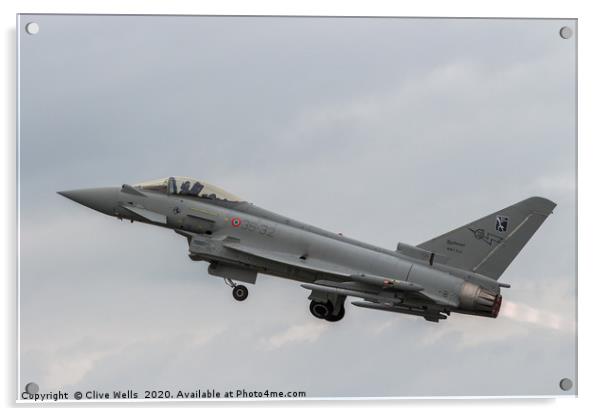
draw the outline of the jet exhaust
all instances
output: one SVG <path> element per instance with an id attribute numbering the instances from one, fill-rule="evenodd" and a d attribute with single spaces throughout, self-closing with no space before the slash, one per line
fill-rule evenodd
<path id="1" fill-rule="evenodd" d="M 498 316 L 502 301 L 502 297 L 500 294 L 469 282 L 465 282 L 462 286 L 459 299 L 460 299 L 459 312 L 496 318 Z"/>

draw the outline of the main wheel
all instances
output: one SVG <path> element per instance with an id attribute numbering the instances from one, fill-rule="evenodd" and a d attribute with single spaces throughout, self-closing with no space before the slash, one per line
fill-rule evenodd
<path id="1" fill-rule="evenodd" d="M 330 314 L 325 317 L 325 320 L 331 322 L 335 322 L 339 321 L 344 317 L 345 313 L 345 311 L 344 306 L 341 306 L 341 308 L 338 314 Z"/>
<path id="2" fill-rule="evenodd" d="M 248 296 L 248 289 L 243 285 L 235 285 L 233 289 L 232 293 L 235 300 L 240 301 L 244 301 Z"/>
<path id="3" fill-rule="evenodd" d="M 324 319 L 332 313 L 333 305 L 329 302 L 319 302 L 312 300 L 309 307 L 312 315 L 319 319 Z"/>

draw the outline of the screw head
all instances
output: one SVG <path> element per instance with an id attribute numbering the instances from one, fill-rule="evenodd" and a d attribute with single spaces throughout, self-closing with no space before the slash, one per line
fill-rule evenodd
<path id="1" fill-rule="evenodd" d="M 31 35 L 34 35 L 38 33 L 39 31 L 39 26 L 38 24 L 34 22 L 29 22 L 25 27 L 26 32 Z"/>
<path id="2" fill-rule="evenodd" d="M 25 391 L 29 394 L 33 394 L 31 395 L 38 393 L 39 389 L 39 387 L 36 383 L 32 382 L 29 382 L 25 387 Z"/>
<path id="3" fill-rule="evenodd" d="M 559 384 L 560 388 L 564 391 L 568 391 L 569 390 L 573 387 L 573 383 L 571 379 L 567 378 L 562 378 L 564 379 L 561 379 Z"/>
<path id="4" fill-rule="evenodd" d="M 571 28 L 567 26 L 565 26 L 561 28 L 559 32 L 560 36 L 564 39 L 569 39 L 572 35 L 573 32 Z"/>

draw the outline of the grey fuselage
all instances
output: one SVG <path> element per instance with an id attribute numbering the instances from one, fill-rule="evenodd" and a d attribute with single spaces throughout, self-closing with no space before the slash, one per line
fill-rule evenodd
<path id="1" fill-rule="evenodd" d="M 429 321 L 437 322 L 454 312 L 496 318 L 503 300 L 499 289 L 510 285 L 497 281 L 513 260 L 556 207 L 554 202 L 540 196 L 532 196 L 415 246 L 399 243 L 396 250 L 388 250 L 321 229 L 262 209 L 210 184 L 186 177 L 169 177 L 132 186 L 84 189 L 58 192 L 67 198 L 108 215 L 168 228 L 187 238 L 190 258 L 196 261 L 208 261 L 208 274 L 224 278 L 232 288 L 234 300 L 243 301 L 248 297 L 248 288 L 232 281 L 255 284 L 258 273 L 287 278 L 301 282 L 301 287 L 310 291 L 310 311 L 316 318 L 336 322 L 344 318 L 346 297 L 362 298 L 350 303 L 358 307 L 421 316 Z"/>
<path id="2" fill-rule="evenodd" d="M 228 264 L 252 269 L 259 272 L 309 283 L 322 279 L 321 273 L 292 267 L 287 267 L 265 258 L 232 251 L 222 246 L 221 241 L 236 241 L 263 251 L 293 255 L 301 261 L 312 259 L 351 274 L 363 273 L 416 283 L 434 298 L 441 300 L 447 310 L 462 312 L 461 297 L 463 287 L 467 281 L 499 293 L 497 282 L 474 273 L 408 257 L 399 252 L 378 247 L 287 218 L 263 209 L 247 202 L 234 202 L 145 191 L 140 195 L 121 191 L 116 188 L 117 202 L 113 216 L 143 222 L 173 229 L 189 238 L 191 259 Z M 165 222 L 157 222 L 135 214 L 125 208 L 130 206 L 165 215 Z M 410 293 L 404 295 L 406 304 L 422 305 L 425 300 Z M 470 309 L 463 313 L 474 313 Z"/>

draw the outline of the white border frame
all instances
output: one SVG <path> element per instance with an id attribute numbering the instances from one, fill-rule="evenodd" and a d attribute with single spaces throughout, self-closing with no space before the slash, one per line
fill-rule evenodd
<path id="1" fill-rule="evenodd" d="M 593 7 L 584 2 L 564 2 L 552 1 L 539 4 L 532 2 L 510 0 L 493 6 L 476 1 L 433 1 L 411 5 L 372 1 L 322 2 L 313 0 L 288 2 L 266 1 L 257 0 L 253 2 L 235 1 L 225 4 L 218 2 L 197 2 L 178 0 L 160 3 L 145 1 L 127 1 L 81 2 L 56 0 L 52 2 L 22 0 L 18 3 L 10 0 L 2 3 L 2 18 L 6 32 L 4 78 L 8 97 L 3 102 L 2 116 L 6 130 L 3 153 L 5 157 L 5 203 L 1 206 L 6 230 L 11 230 L 2 243 L 2 264 L 6 265 L 4 303 L 7 313 L 2 323 L 9 336 L 4 346 L 6 370 L 0 391 L 4 392 L 4 406 L 13 404 L 17 389 L 14 385 L 15 345 L 12 335 L 16 333 L 15 315 L 16 267 L 17 248 L 13 247 L 16 234 L 14 195 L 16 191 L 15 141 L 16 127 L 15 99 L 14 40 L 14 16 L 18 12 L 153 14 L 237 14 L 334 15 L 360 16 L 364 15 L 474 17 L 550 17 L 579 19 L 579 121 L 579 207 L 580 229 L 588 231 L 579 233 L 580 256 L 578 260 L 582 289 L 579 294 L 580 342 L 578 346 L 580 359 L 579 378 L 579 400 L 525 400 L 461 401 L 458 405 L 446 403 L 445 412 L 454 414 L 475 411 L 496 414 L 507 413 L 509 408 L 529 406 L 532 413 L 558 414 L 575 409 L 583 410 L 596 407 L 596 388 L 599 365 L 599 337 L 596 330 L 598 325 L 596 308 L 601 281 L 594 272 L 598 269 L 595 250 L 600 228 L 596 221 L 600 204 L 600 194 L 597 190 L 600 165 L 596 159 L 600 150 L 599 137 L 600 129 L 595 98 L 600 92 L 600 59 L 597 53 L 598 41 L 602 37 L 599 22 L 600 16 Z M 443 410 L 434 402 L 426 404 L 421 399 L 420 403 L 402 403 L 406 407 L 423 412 L 429 410 L 439 413 Z M 354 401 L 350 404 L 363 413 L 364 406 Z M 292 406 L 305 407 L 305 402 L 287 402 Z M 81 406 L 89 402 L 76 402 Z M 383 402 L 371 402 L 371 406 Z M 493 409 L 487 403 L 497 405 Z M 262 402 L 265 406 L 273 402 Z"/>

